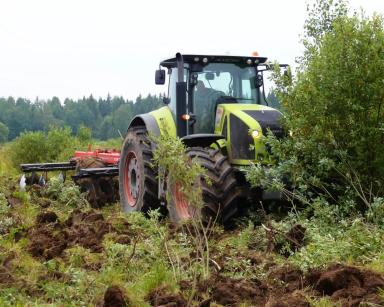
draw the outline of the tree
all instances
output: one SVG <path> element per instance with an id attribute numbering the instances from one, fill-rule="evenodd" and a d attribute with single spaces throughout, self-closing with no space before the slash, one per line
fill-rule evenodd
<path id="1" fill-rule="evenodd" d="M 292 132 L 293 137 L 280 142 L 274 142 L 274 150 L 280 161 L 276 167 L 290 176 L 293 186 L 304 191 L 311 186 L 311 192 L 321 193 L 331 199 L 357 200 L 367 205 L 372 195 L 384 195 L 384 187 L 381 182 L 384 175 L 384 89 L 383 85 L 384 65 L 384 25 L 382 16 L 375 15 L 369 18 L 355 13 L 352 17 L 348 17 L 345 2 L 334 2 L 330 0 L 317 0 L 314 7 L 310 12 L 305 28 L 304 45 L 305 49 L 296 78 L 291 82 L 284 76 L 277 73 L 278 95 L 285 111 L 286 119 L 285 126 Z"/>
<path id="2" fill-rule="evenodd" d="M 0 143 L 3 143 L 7 141 L 8 140 L 9 130 L 8 128 L 4 123 L 0 122 Z"/>
<path id="3" fill-rule="evenodd" d="M 79 125 L 81 126 L 77 129 L 77 136 L 81 143 L 89 142 L 90 141 L 92 137 L 92 133 L 91 129 L 83 125 Z"/>

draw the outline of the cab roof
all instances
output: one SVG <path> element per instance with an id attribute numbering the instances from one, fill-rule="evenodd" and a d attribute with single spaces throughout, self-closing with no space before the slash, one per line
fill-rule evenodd
<path id="1" fill-rule="evenodd" d="M 268 59 L 266 57 L 244 56 L 219 55 L 194 55 L 186 54 L 182 55 L 185 63 L 190 63 L 197 64 L 206 65 L 210 63 L 231 63 L 243 65 L 252 65 L 250 64 L 256 65 L 265 63 Z M 167 68 L 173 68 L 177 66 L 177 62 L 176 57 L 161 61 L 160 65 Z"/>

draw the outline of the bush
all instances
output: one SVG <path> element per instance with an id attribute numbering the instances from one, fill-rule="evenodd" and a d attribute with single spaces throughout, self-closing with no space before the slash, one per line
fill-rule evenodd
<path id="1" fill-rule="evenodd" d="M 85 195 L 81 193 L 79 187 L 72 183 L 64 184 L 59 177 L 54 177 L 49 180 L 49 182 L 47 186 L 42 192 L 43 195 L 58 201 L 62 205 L 71 207 L 78 208 L 86 207 L 88 204 L 86 200 Z"/>
<path id="2" fill-rule="evenodd" d="M 71 134 L 70 128 L 66 127 L 67 128 L 51 128 L 47 134 L 40 132 L 24 132 L 11 144 L 11 157 L 13 165 L 17 167 L 22 163 L 54 162 L 61 160 L 67 160 L 72 156 L 75 149 L 79 144 L 78 140 L 74 137 Z"/>
<path id="3" fill-rule="evenodd" d="M 282 102 L 285 113 L 284 124 L 293 136 L 280 141 L 269 136 L 269 142 L 278 162 L 275 168 L 267 173 L 265 178 L 273 178 L 278 179 L 289 178 L 292 187 L 309 198 L 322 193 L 330 201 L 334 203 L 349 201 L 358 202 L 368 208 L 373 195 L 381 197 L 384 193 L 382 182 L 384 174 L 384 92 L 383 84 L 384 66 L 384 23 L 382 17 L 374 15 L 370 18 L 356 14 L 348 18 L 344 2 L 335 3 L 331 0 L 318 0 L 307 21 L 304 42 L 305 52 L 299 63 L 300 65 L 296 78 L 292 81 L 276 72 L 275 77 L 278 85 L 277 94 Z M 255 167 L 250 177 L 260 177 L 260 171 Z"/>
<path id="4" fill-rule="evenodd" d="M 89 142 L 90 141 L 92 137 L 92 133 L 91 129 L 83 125 L 79 125 L 81 126 L 77 129 L 77 136 L 81 143 Z"/>

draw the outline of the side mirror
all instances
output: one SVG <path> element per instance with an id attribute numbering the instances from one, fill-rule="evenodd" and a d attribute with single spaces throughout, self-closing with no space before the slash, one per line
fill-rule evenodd
<path id="1" fill-rule="evenodd" d="M 166 84 L 165 83 L 165 70 L 159 69 L 160 70 L 156 70 L 155 77 L 155 84 L 160 85 Z"/>

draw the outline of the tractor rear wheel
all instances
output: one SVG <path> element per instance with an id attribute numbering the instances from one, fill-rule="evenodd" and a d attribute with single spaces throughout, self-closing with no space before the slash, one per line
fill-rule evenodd
<path id="1" fill-rule="evenodd" d="M 170 198 L 168 204 L 168 210 L 172 221 L 178 224 L 191 219 L 201 217 L 204 224 L 211 224 L 216 221 L 221 224 L 226 225 L 230 222 L 231 218 L 237 213 L 240 199 L 240 193 L 234 171 L 227 158 L 220 150 L 211 148 L 193 147 L 187 149 L 187 155 L 192 158 L 196 158 L 199 163 L 206 169 L 208 180 L 203 176 L 199 176 L 198 180 L 202 190 L 203 208 L 192 208 L 183 194 L 180 190 L 180 186 L 176 184 L 169 186 Z"/>
<path id="2" fill-rule="evenodd" d="M 119 164 L 119 185 L 120 203 L 124 212 L 140 211 L 146 213 L 150 210 L 158 208 L 160 204 L 158 197 L 158 185 L 155 172 L 151 166 L 152 153 L 151 146 L 147 131 L 143 126 L 129 128 L 128 132 L 123 144 Z"/>

